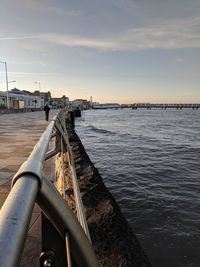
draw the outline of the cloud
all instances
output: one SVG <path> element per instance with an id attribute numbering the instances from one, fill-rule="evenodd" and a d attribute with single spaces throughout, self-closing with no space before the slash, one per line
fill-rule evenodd
<path id="1" fill-rule="evenodd" d="M 48 76 L 52 77 L 50 76 L 55 76 L 60 75 L 59 73 L 45 72 L 15 72 L 9 71 L 9 75 L 11 76 L 18 77 L 30 77 L 35 76 L 33 77 L 37 77 L 41 76 L 40 77 Z"/>
<path id="2" fill-rule="evenodd" d="M 16 65 L 26 66 L 35 65 L 40 66 L 38 65 L 42 66 L 46 66 L 47 64 L 44 62 L 40 60 L 36 60 L 32 61 L 34 60 L 30 61 L 31 60 L 23 61 L 11 61 L 13 60 L 9 61 L 9 64 Z"/>
<path id="3" fill-rule="evenodd" d="M 42 35 L 32 35 L 34 36 L 30 35 L 26 35 L 28 36 L 0 36 L 0 41 L 16 40 L 19 40 L 32 39 L 42 38 Z"/>
<path id="4" fill-rule="evenodd" d="M 24 8 L 28 10 L 35 11 L 42 11 L 50 7 L 51 5 L 52 7 L 53 1 L 51 0 L 29 0 L 25 1 L 19 0 L 14 0 L 15 4 L 16 4 L 22 8 Z M 14 1 L 12 0 L 6 0 L 9 1 L 11 3 Z"/>
<path id="5" fill-rule="evenodd" d="M 72 47 L 77 46 L 81 47 L 80 46 L 84 47 L 100 49 L 112 50 L 115 45 L 115 44 L 112 40 L 108 40 L 92 38 L 87 38 L 79 36 L 72 36 L 56 34 L 49 34 L 45 36 L 44 35 L 44 40 L 51 43 L 60 45 Z"/>
<path id="6" fill-rule="evenodd" d="M 18 34 L 16 32 L 14 36 L 4 34 L 0 36 L 0 41 L 24 40 L 25 41 L 20 43 L 23 48 L 23 44 L 34 49 L 37 47 L 42 47 L 41 50 L 48 48 L 47 44 L 51 45 L 71 47 L 83 47 L 90 48 L 101 51 L 138 51 L 148 49 L 171 49 L 194 48 L 200 48 L 200 16 L 182 20 L 175 20 L 158 25 L 133 28 L 117 34 L 106 37 L 103 36 L 99 37 L 89 37 L 77 35 L 73 35 L 52 33 L 40 33 L 36 35 L 29 35 L 25 33 L 22 37 Z"/>
<path id="7" fill-rule="evenodd" d="M 185 62 L 186 61 L 182 58 L 177 58 L 176 60 L 176 64 L 184 64 Z"/>
<path id="8" fill-rule="evenodd" d="M 83 14 L 83 12 L 79 10 L 71 9 L 67 8 L 67 11 L 63 5 L 63 8 L 57 6 L 59 4 L 55 2 L 56 1 L 48 0 L 30 0 L 26 1 L 16 0 L 17 3 L 28 10 L 34 11 L 35 12 L 39 12 L 52 13 L 57 15 L 61 15 L 75 17 L 79 16 Z M 55 4 L 56 3 L 56 7 Z"/>
<path id="9" fill-rule="evenodd" d="M 111 3 L 115 6 L 119 8 L 125 8 L 125 9 L 129 8 L 133 8 L 137 5 L 136 4 L 134 0 L 111 0 Z"/>
<path id="10" fill-rule="evenodd" d="M 103 37 L 99 38 L 88 38 L 80 36 L 73 36 L 57 34 L 48 34 L 43 38 L 49 42 L 65 46 L 79 46 L 97 49 L 102 50 L 124 50 L 135 51 L 147 49 L 168 49 L 191 48 L 200 48 L 200 17 L 196 17 L 186 20 L 176 20 L 165 24 L 149 27 L 149 26 L 137 28 L 130 29 L 117 35 L 106 38 Z"/>
<path id="11" fill-rule="evenodd" d="M 48 10 L 49 11 L 55 14 L 60 15 L 68 16 L 73 17 L 77 17 L 83 15 L 83 12 L 79 10 L 67 10 L 56 7 L 49 7 Z"/>

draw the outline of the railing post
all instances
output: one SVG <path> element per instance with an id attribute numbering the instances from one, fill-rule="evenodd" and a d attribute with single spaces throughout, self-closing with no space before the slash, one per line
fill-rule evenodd
<path id="1" fill-rule="evenodd" d="M 42 252 L 40 256 L 40 267 L 51 266 L 67 267 L 66 250 L 66 246 L 64 241 L 60 236 L 57 231 L 52 224 L 42 212 Z M 44 265 L 48 263 L 50 265 Z"/>
<path id="2" fill-rule="evenodd" d="M 76 108 L 74 111 L 75 117 L 81 117 L 81 109 L 80 108 Z"/>

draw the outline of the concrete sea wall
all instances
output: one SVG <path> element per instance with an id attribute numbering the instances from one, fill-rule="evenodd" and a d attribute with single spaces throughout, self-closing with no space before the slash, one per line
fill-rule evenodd
<path id="1" fill-rule="evenodd" d="M 119 266 L 124 267 L 150 267 L 151 265 L 137 238 L 133 232 L 127 221 L 121 212 L 119 207 L 113 196 L 108 190 L 103 182 L 102 178 L 97 170 L 89 158 L 79 138 L 70 123 L 69 121 L 67 124 L 67 130 L 69 135 L 69 139 L 72 149 L 75 162 L 76 170 L 83 202 L 85 208 L 86 216 L 93 246 L 99 261 L 101 267 L 115 267 Z M 71 209 L 75 211 L 75 205 L 70 171 L 66 151 L 64 154 L 64 187 L 66 200 Z M 56 159 L 56 175 L 57 179 L 56 184 L 59 191 L 63 193 L 63 183 L 61 171 L 62 169 L 62 161 L 60 153 Z"/>

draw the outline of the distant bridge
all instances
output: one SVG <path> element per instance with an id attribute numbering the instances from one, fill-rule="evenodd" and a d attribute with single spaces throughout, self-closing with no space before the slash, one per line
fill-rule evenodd
<path id="1" fill-rule="evenodd" d="M 136 103 L 132 104 L 125 104 L 119 105 L 121 104 L 112 105 L 108 104 L 106 105 L 102 104 L 97 106 L 94 106 L 93 109 L 116 109 L 131 108 L 135 110 L 140 109 L 164 109 L 162 110 L 171 109 L 175 109 L 179 110 L 186 109 L 190 109 L 188 108 L 195 110 L 200 109 L 200 104 L 160 104 L 142 103 Z"/>
<path id="2" fill-rule="evenodd" d="M 200 104 L 152 104 L 148 103 L 144 104 L 138 104 L 136 103 L 131 105 L 132 109 L 136 109 L 135 110 L 139 108 L 148 109 L 156 109 L 154 108 L 163 109 L 176 109 L 178 110 L 187 109 L 189 108 L 195 110 L 200 108 Z"/>

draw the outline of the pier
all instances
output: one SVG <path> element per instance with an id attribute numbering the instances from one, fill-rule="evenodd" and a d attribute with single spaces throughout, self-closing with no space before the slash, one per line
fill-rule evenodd
<path id="1" fill-rule="evenodd" d="M 109 109 L 115 110 L 127 108 L 129 109 L 132 108 L 133 110 L 142 109 L 148 109 L 146 110 L 157 109 L 165 110 L 168 109 L 178 109 L 176 110 L 189 109 L 196 110 L 200 109 L 200 104 L 179 104 L 181 103 L 176 104 L 164 103 L 160 104 L 148 103 L 136 103 L 132 104 L 121 104 L 123 105 L 117 104 L 113 105 L 109 104 L 100 104 L 92 107 L 96 110 Z"/>
<path id="2" fill-rule="evenodd" d="M 67 110 L 55 111 L 51 110 L 50 115 L 50 122 L 45 122 L 44 117 L 44 112 L 33 112 L 17 114 L 1 115 L 0 131 L 2 150 L 0 161 L 0 198 L 2 207 L 0 213 L 0 238 L 1 242 L 0 257 L 0 266 L 10 267 L 19 266 L 60 266 L 99 267 L 130 266 L 136 267 L 141 266 L 151 267 L 150 263 L 140 244 L 122 213 L 115 200 L 106 187 L 98 171 L 90 160 L 71 123 L 73 116 Z"/>
<path id="3" fill-rule="evenodd" d="M 148 103 L 144 104 L 136 103 L 131 105 L 132 109 L 136 110 L 139 109 L 160 109 L 164 110 L 169 109 L 175 109 L 179 110 L 186 109 L 191 109 L 196 110 L 200 108 L 200 104 L 154 104 Z"/>

